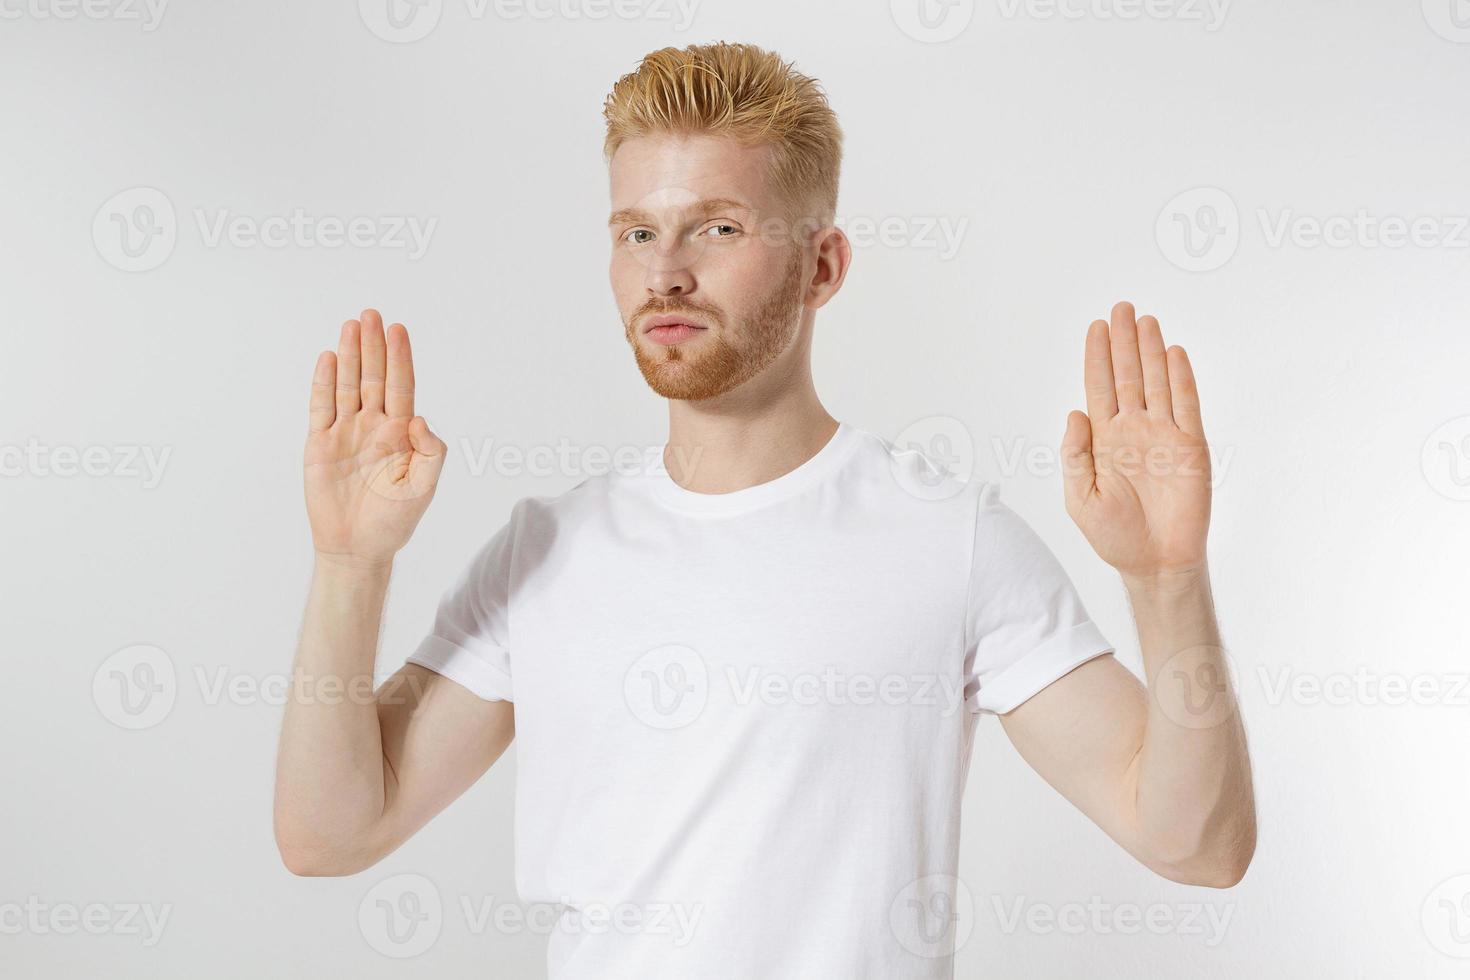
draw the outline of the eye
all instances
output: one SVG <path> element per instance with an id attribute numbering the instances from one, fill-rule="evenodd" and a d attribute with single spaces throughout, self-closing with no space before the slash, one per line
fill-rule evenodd
<path id="1" fill-rule="evenodd" d="M 707 234 L 712 231 L 723 229 L 729 232 L 727 234 L 718 234 L 710 237 L 728 237 L 738 233 L 739 229 L 731 224 L 724 223 L 720 224 L 712 225 L 704 232 Z"/>
<path id="2" fill-rule="evenodd" d="M 638 239 L 633 236 L 644 235 L 652 236 L 651 230 L 644 228 L 636 228 L 625 234 L 624 238 L 631 241 L 635 244 L 641 244 L 645 243 L 650 239 Z"/>

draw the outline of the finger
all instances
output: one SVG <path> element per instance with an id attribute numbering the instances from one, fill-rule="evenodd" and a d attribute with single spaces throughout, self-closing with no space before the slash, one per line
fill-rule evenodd
<path id="1" fill-rule="evenodd" d="M 338 365 L 336 383 L 336 410 L 338 418 L 358 412 L 360 406 L 360 367 L 361 363 L 360 340 L 360 323 L 355 320 L 347 320 L 342 327 L 337 357 Z"/>
<path id="2" fill-rule="evenodd" d="M 336 415 L 335 398 L 336 356 L 330 351 L 323 351 L 316 362 L 311 390 L 309 413 L 309 431 L 314 433 L 326 430 L 333 424 Z"/>
<path id="3" fill-rule="evenodd" d="M 1137 331 L 1132 304 L 1120 302 L 1111 309 L 1110 350 L 1116 394 L 1119 410 L 1142 409 L 1144 405 L 1141 364 L 1139 355 Z"/>
<path id="4" fill-rule="evenodd" d="M 1182 430 L 1202 438 L 1204 435 L 1200 410 L 1200 405 L 1195 378 L 1186 351 L 1181 347 L 1175 346 L 1168 349 L 1167 353 L 1172 403 L 1172 414 L 1176 425 Z"/>
<path id="5" fill-rule="evenodd" d="M 412 464 L 411 479 L 420 487 L 431 487 L 436 483 L 447 457 L 447 445 L 430 431 L 424 417 L 416 416 L 409 422 L 408 435 L 415 454 Z"/>
<path id="6" fill-rule="evenodd" d="M 363 312 L 361 320 L 361 347 L 362 355 L 360 392 L 363 411 L 382 411 L 384 407 L 384 384 L 386 372 L 386 349 L 382 319 L 376 310 L 368 309 Z"/>
<path id="7" fill-rule="evenodd" d="M 1171 397 L 1166 353 L 1159 323 L 1153 316 L 1143 316 L 1137 322 L 1138 345 L 1142 369 L 1145 405 L 1148 412 L 1164 419 L 1171 419 Z"/>
<path id="8" fill-rule="evenodd" d="M 1088 415 L 1101 422 L 1116 416 L 1118 407 L 1115 393 L 1110 351 L 1108 323 L 1097 319 L 1090 325 L 1086 339 L 1084 381 Z"/>
<path id="9" fill-rule="evenodd" d="M 1068 512 L 1074 514 L 1092 493 L 1095 486 L 1095 467 L 1092 452 L 1092 434 L 1090 420 L 1086 414 L 1075 410 L 1069 413 L 1061 451 L 1063 467 L 1064 493 Z"/>
<path id="10" fill-rule="evenodd" d="M 415 392 L 415 383 L 410 342 L 406 328 L 401 324 L 395 323 L 389 329 L 387 335 L 387 363 L 386 412 L 389 417 L 412 418 L 414 414 Z"/>

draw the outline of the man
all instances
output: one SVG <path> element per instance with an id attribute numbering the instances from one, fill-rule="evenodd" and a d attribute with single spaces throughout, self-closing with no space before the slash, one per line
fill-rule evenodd
<path id="1" fill-rule="evenodd" d="M 1149 688 L 1120 666 L 1050 551 L 989 485 L 958 483 L 925 458 L 833 419 L 818 400 L 809 368 L 815 313 L 840 290 L 852 257 L 848 239 L 833 224 L 842 135 L 819 87 L 770 53 L 726 44 L 653 52 L 607 98 L 612 288 L 644 380 L 670 403 L 663 469 L 589 479 L 556 498 L 524 498 L 443 599 L 430 634 L 375 697 L 288 704 L 280 748 L 274 830 L 286 865 L 298 875 L 344 875 L 375 865 L 461 794 L 518 738 L 515 861 L 522 900 L 564 907 L 548 951 L 551 978 L 821 978 L 911 980 L 951 977 L 960 801 L 978 714 L 992 712 L 1034 769 L 1143 864 L 1176 881 L 1225 888 L 1240 880 L 1255 849 L 1254 809 L 1246 744 L 1225 670 L 1205 566 L 1210 475 L 1194 380 L 1184 350 L 1164 347 L 1158 323 L 1121 303 L 1086 333 L 1086 413 L 1071 412 L 1063 444 L 1067 509 L 1099 554 L 1123 575 L 1137 622 Z M 305 487 L 317 559 L 295 671 L 307 678 L 370 678 L 390 566 L 430 501 L 447 449 L 416 414 L 408 334 L 369 309 L 315 365 Z M 1218 679 L 1206 702 L 1184 679 Z"/>

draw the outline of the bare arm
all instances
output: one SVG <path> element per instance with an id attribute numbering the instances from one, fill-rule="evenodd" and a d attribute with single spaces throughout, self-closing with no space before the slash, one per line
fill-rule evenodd
<path id="1" fill-rule="evenodd" d="M 318 360 L 312 388 L 310 429 L 306 451 L 306 496 L 316 552 L 316 562 L 279 743 L 274 814 L 275 837 L 284 862 L 295 874 L 346 875 L 369 867 L 396 848 L 469 787 L 502 754 L 514 735 L 513 706 L 507 701 L 485 701 L 432 671 L 409 663 L 374 692 L 372 688 L 380 623 L 394 555 L 407 541 L 432 498 L 446 448 L 413 413 L 414 380 L 407 332 L 397 323 L 385 334 L 380 316 L 371 310 L 344 325 L 337 354 L 325 353 Z"/>
<path id="2" fill-rule="evenodd" d="M 1064 445 L 1068 510 L 1100 555 L 1122 573 L 1134 611 L 1148 682 L 1147 689 L 1110 656 L 1087 662 L 1001 718 L 1009 738 L 1032 767 L 1136 858 L 1166 878 L 1193 884 L 1227 887 L 1241 880 L 1255 850 L 1256 826 L 1249 756 L 1212 604 L 1205 555 L 1210 499 L 1209 463 L 1192 371 L 1182 348 L 1165 350 L 1157 322 L 1148 316 L 1135 323 L 1132 307 L 1119 303 L 1109 323 L 1094 322 L 1087 341 L 1088 414 L 1072 412 Z"/>

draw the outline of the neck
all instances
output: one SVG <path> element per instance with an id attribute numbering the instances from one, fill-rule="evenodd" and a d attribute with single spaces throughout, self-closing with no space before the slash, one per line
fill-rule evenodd
<path id="1" fill-rule="evenodd" d="M 817 398 L 807 358 L 794 358 L 797 367 L 784 374 L 769 369 L 735 391 L 700 402 L 670 401 L 670 432 L 663 462 L 670 476 L 683 488 L 700 493 L 729 493 L 773 480 L 800 466 L 827 444 L 839 425 Z"/>

